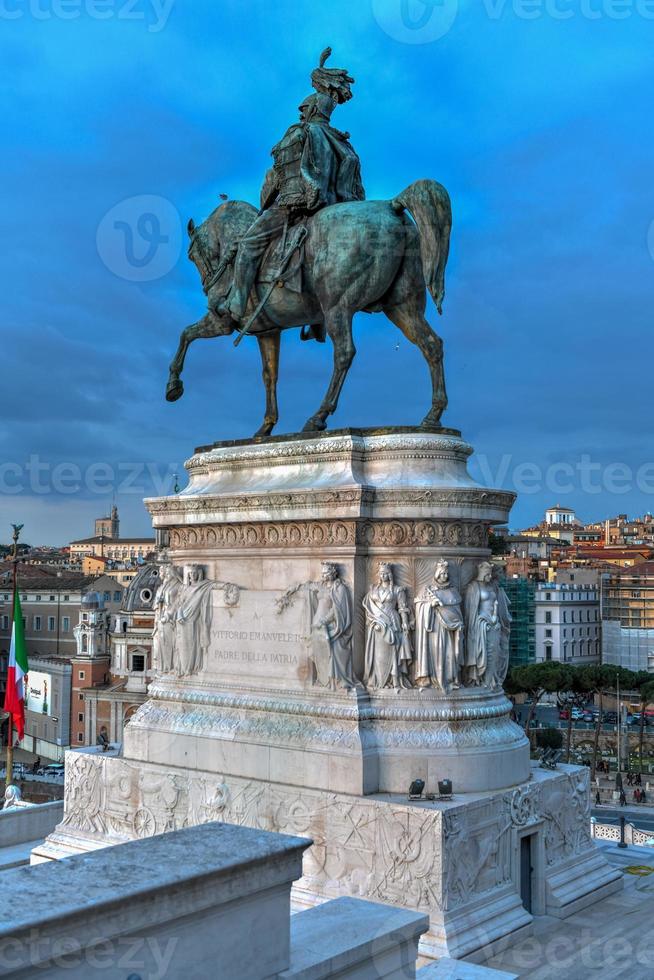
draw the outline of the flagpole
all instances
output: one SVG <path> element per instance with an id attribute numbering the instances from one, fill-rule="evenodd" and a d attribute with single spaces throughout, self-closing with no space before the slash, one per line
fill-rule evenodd
<path id="1" fill-rule="evenodd" d="M 18 552 L 17 550 L 20 531 L 23 525 L 12 525 L 13 529 L 13 550 L 12 554 L 13 568 L 13 590 L 11 635 L 13 635 L 14 625 L 13 619 L 15 614 L 16 602 L 17 578 Z M 8 722 L 8 737 L 7 752 L 6 779 L 5 783 L 7 787 L 11 785 L 13 781 L 13 742 L 14 734 L 13 715 L 9 713 Z"/>

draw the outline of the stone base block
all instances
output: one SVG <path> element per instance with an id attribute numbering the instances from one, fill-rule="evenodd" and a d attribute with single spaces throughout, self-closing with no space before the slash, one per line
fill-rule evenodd
<path id="1" fill-rule="evenodd" d="M 34 856 L 44 860 L 214 820 L 309 837 L 314 841 L 304 858 L 303 875 L 294 885 L 294 901 L 305 908 L 341 896 L 353 896 L 429 914 L 431 929 L 421 938 L 421 953 L 431 957 L 480 955 L 530 926 L 532 914 L 565 914 L 621 885 L 621 872 L 607 864 L 590 836 L 589 775 L 586 768 L 564 766 L 554 772 L 533 767 L 530 779 L 509 790 L 457 795 L 450 801 L 408 801 L 406 796 L 387 794 L 356 796 L 216 773 L 101 756 L 76 750 L 67 755 L 65 816 L 61 824 Z M 524 838 L 528 838 L 531 870 L 527 896 L 524 892 Z"/>

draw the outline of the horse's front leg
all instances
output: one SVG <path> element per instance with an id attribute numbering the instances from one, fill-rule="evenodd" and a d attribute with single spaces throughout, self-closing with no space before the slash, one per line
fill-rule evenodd
<path id="1" fill-rule="evenodd" d="M 177 400 L 182 396 L 184 389 L 180 376 L 184 366 L 185 357 L 189 346 L 196 338 L 208 338 L 221 335 L 224 331 L 221 329 L 220 322 L 213 314 L 207 313 L 200 321 L 187 327 L 182 331 L 178 348 L 169 368 L 169 377 L 166 388 L 166 399 L 171 402 Z"/>
<path id="2" fill-rule="evenodd" d="M 333 310 L 325 316 L 325 324 L 326 330 L 333 344 L 334 352 L 333 371 L 327 391 L 319 409 L 306 423 L 302 430 L 306 432 L 326 429 L 326 417 L 336 411 L 342 387 L 356 352 L 352 335 L 352 315 L 351 311 Z"/>
<path id="3" fill-rule="evenodd" d="M 266 405 L 264 421 L 260 428 L 254 436 L 269 436 L 278 420 L 277 387 L 279 361 L 281 330 L 277 330 L 273 333 L 257 337 L 262 361 L 262 373 L 266 394 Z"/>

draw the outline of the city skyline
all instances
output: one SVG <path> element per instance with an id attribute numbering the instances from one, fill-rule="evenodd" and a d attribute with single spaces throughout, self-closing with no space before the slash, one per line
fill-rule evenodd
<path id="1" fill-rule="evenodd" d="M 227 339 L 197 345 L 189 352 L 183 401 L 171 406 L 163 401 L 167 369 L 182 328 L 204 312 L 197 274 L 185 257 L 185 221 L 205 218 L 223 195 L 256 202 L 272 147 L 310 89 L 309 75 L 326 43 L 357 80 L 353 100 L 334 113 L 334 125 L 347 130 L 364 163 L 363 181 L 369 198 L 390 198 L 417 176 L 432 176 L 447 185 L 453 199 L 454 227 L 443 319 L 429 306 L 428 317 L 444 339 L 450 401 L 443 424 L 459 428 L 476 449 L 470 471 L 483 482 L 519 491 L 511 526 L 527 526 L 557 499 L 589 521 L 601 513 L 646 512 L 654 489 L 654 462 L 648 458 L 648 391 L 635 369 L 648 361 L 641 343 L 654 271 L 648 241 L 654 198 L 648 179 L 654 143 L 647 135 L 649 44 L 639 12 L 618 20 L 609 13 L 558 18 L 545 4 L 538 17 L 525 18 L 522 6 L 458 3 L 450 29 L 428 43 L 410 43 L 379 4 L 315 6 L 285 3 L 257 12 L 244 38 L 239 4 L 186 6 L 138 7 L 139 18 L 16 18 L 4 29 L 0 45 L 20 94 L 4 92 L 4 232 L 14 245 L 4 265 L 4 416 L 0 431 L 2 475 L 0 522 L 25 521 L 25 538 L 47 544 L 73 539 L 115 492 L 127 534 L 145 534 L 151 527 L 141 497 L 168 493 L 196 445 L 252 435 L 261 417 L 258 352 L 251 341 L 234 350 Z M 360 315 L 354 328 L 358 352 L 332 428 L 420 421 L 428 405 L 428 378 L 418 355 L 383 318 Z M 283 339 L 280 434 L 301 426 L 329 372 L 330 352 L 289 332 Z M 147 238 L 138 241 L 138 217 L 154 214 L 170 240 L 147 265 Z"/>

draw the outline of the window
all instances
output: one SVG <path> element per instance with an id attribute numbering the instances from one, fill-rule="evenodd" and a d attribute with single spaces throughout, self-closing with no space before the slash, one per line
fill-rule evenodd
<path id="1" fill-rule="evenodd" d="M 546 628 L 545 633 L 546 638 L 551 638 L 552 636 L 552 631 L 551 629 L 547 629 Z"/>
<path id="2" fill-rule="evenodd" d="M 85 672 L 86 671 L 80 670 L 78 674 L 79 680 L 84 680 L 85 678 Z"/>
<path id="3" fill-rule="evenodd" d="M 550 624 L 552 621 L 552 615 L 551 611 L 546 611 L 545 616 L 545 623 Z"/>
<path id="4" fill-rule="evenodd" d="M 113 592 L 113 601 L 116 602 L 120 602 L 121 598 L 121 592 L 117 590 Z"/>
<path id="5" fill-rule="evenodd" d="M 78 722 L 81 723 L 84 721 L 84 715 L 82 712 L 78 712 Z"/>
<path id="6" fill-rule="evenodd" d="M 50 616 L 49 618 L 48 616 L 48 630 L 50 631 L 54 631 L 55 629 L 55 618 L 54 616 Z"/>
<path id="7" fill-rule="evenodd" d="M 9 618 L 7 615 L 3 615 L 2 618 L 2 629 L 4 630 L 8 630 L 9 628 Z"/>
<path id="8" fill-rule="evenodd" d="M 78 699 L 79 701 L 83 701 L 84 699 L 84 695 L 81 693 L 78 694 Z"/>
<path id="9" fill-rule="evenodd" d="M 81 743 L 83 742 L 83 734 L 80 732 L 77 737 L 78 742 Z"/>
<path id="10" fill-rule="evenodd" d="M 63 632 L 69 632 L 70 630 L 70 619 L 67 615 L 63 617 L 62 626 Z"/>
<path id="11" fill-rule="evenodd" d="M 143 672 L 145 669 L 145 659 L 144 655 L 140 654 L 132 654 L 132 671 L 137 672 Z"/>
<path id="12" fill-rule="evenodd" d="M 103 594 L 103 600 L 106 601 L 110 601 L 111 599 L 111 595 L 109 591 L 104 591 Z"/>
<path id="13" fill-rule="evenodd" d="M 552 596 L 550 592 L 547 592 L 545 596 L 546 601 L 547 600 L 551 600 Z"/>
<path id="14" fill-rule="evenodd" d="M 34 630 L 36 631 L 40 631 L 41 629 L 41 616 L 34 616 Z"/>
<path id="15" fill-rule="evenodd" d="M 42 596 L 40 595 L 36 595 L 35 598 L 36 601 L 40 601 L 42 600 Z"/>
<path id="16" fill-rule="evenodd" d="M 69 595 L 64 595 L 63 599 L 65 600 L 63 601 L 69 601 Z"/>
<path id="17" fill-rule="evenodd" d="M 546 645 L 545 650 L 545 657 L 546 661 L 551 661 L 552 659 L 552 646 L 550 645 Z"/>
<path id="18" fill-rule="evenodd" d="M 49 600 L 50 602 L 54 602 L 55 601 L 55 597 L 54 595 L 50 595 Z"/>

